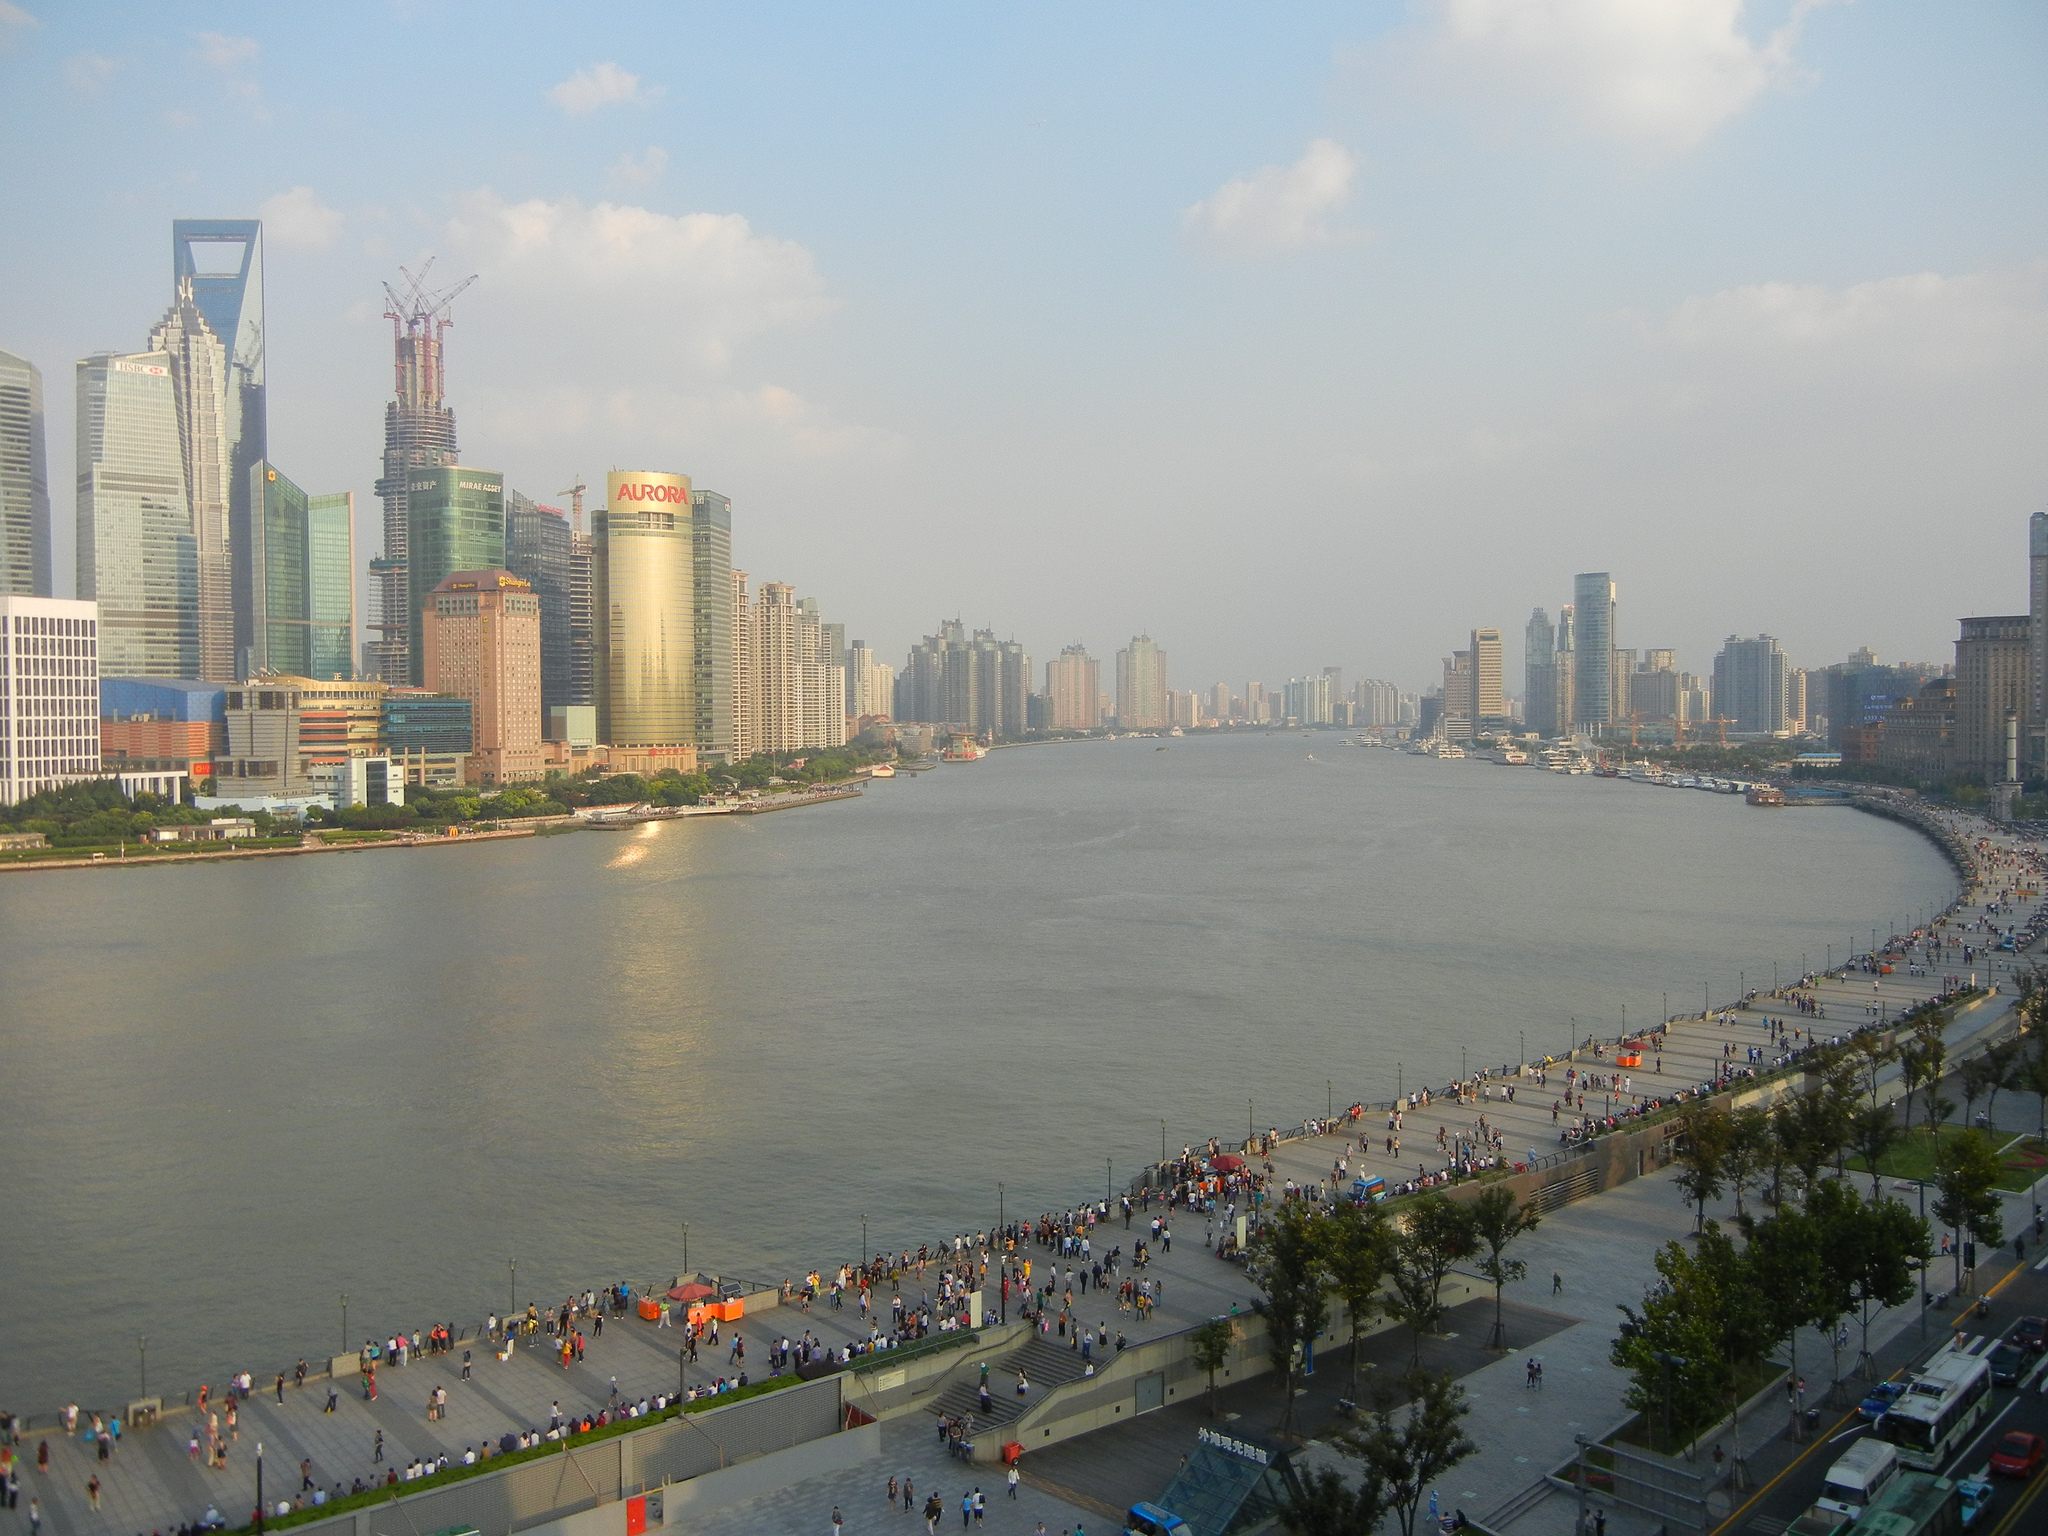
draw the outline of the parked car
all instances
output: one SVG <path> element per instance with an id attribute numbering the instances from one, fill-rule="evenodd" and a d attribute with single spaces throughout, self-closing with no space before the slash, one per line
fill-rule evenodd
<path id="1" fill-rule="evenodd" d="M 1990 1458 L 1990 1470 L 1997 1475 L 2020 1478 L 2030 1478 L 2040 1469 L 2047 1447 L 2039 1434 L 2014 1430 L 2004 1435 Z"/>
<path id="2" fill-rule="evenodd" d="M 2036 1354 L 2048 1352 L 2048 1317 L 2029 1315 L 2021 1318 L 2011 1334 L 2011 1341 L 2025 1349 Z"/>
<path id="3" fill-rule="evenodd" d="M 1897 1381 L 1881 1381 L 1875 1384 L 1859 1405 L 1859 1414 L 1866 1420 L 1875 1421 L 1891 1406 L 1904 1391 L 1904 1383 Z"/>
<path id="4" fill-rule="evenodd" d="M 1988 1358 L 1991 1375 L 1995 1385 L 2011 1386 L 2016 1384 L 2031 1362 L 2028 1353 L 2015 1342 L 2002 1341 L 1991 1350 Z"/>

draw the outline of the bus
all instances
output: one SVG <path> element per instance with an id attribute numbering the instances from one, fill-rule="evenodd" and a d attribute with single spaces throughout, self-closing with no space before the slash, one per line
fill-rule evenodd
<path id="1" fill-rule="evenodd" d="M 1988 1412 L 1992 1383 L 1987 1359 L 1953 1347 L 1940 1352 L 1909 1379 L 1905 1390 L 1877 1422 L 1878 1434 L 1897 1448 L 1901 1460 L 1911 1467 L 1937 1472 L 1956 1449 L 1974 1434 Z"/>

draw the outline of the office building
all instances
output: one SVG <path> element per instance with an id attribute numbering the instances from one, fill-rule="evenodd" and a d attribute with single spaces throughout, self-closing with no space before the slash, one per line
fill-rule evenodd
<path id="1" fill-rule="evenodd" d="M 570 545 L 568 623 L 569 643 L 569 696 L 573 703 L 595 706 L 596 636 L 594 597 L 594 544 L 591 534 L 578 525 L 571 529 Z"/>
<path id="2" fill-rule="evenodd" d="M 127 355 L 100 354 L 78 363 L 76 577 L 80 599 L 97 602 L 100 663 L 113 675 L 197 676 L 199 658 L 197 560 L 186 495 L 182 454 L 169 357 L 159 352 Z"/>
<path id="3" fill-rule="evenodd" d="M 2029 584 L 2030 624 L 2027 714 L 2023 720 L 2023 750 L 2031 777 L 2048 776 L 2048 512 L 2035 512 L 2029 518 Z"/>
<path id="4" fill-rule="evenodd" d="M 2033 629 L 2031 615 L 1963 618 L 1955 652 L 1955 694 L 1952 772 L 1982 783 L 1997 783 L 2005 778 L 2006 721 L 2010 718 L 2024 723 L 2028 695 Z"/>
<path id="5" fill-rule="evenodd" d="M 732 519 L 730 499 L 715 492 L 696 490 L 692 492 L 693 686 L 694 742 L 704 763 L 735 761 L 734 716 L 735 667 L 732 562 Z"/>
<path id="6" fill-rule="evenodd" d="M 1529 728 L 1545 736 L 1561 735 L 1556 714 L 1556 628 L 1542 607 L 1534 609 L 1525 627 L 1524 719 Z"/>
<path id="7" fill-rule="evenodd" d="M 1942 780 L 1955 771 L 1959 683 L 1955 677 L 1938 677 L 1925 682 L 1913 694 L 1894 700 L 1878 723 L 1858 730 L 1870 733 L 1869 757 L 1879 765 L 1930 782 Z M 2002 776 L 2002 767 L 1989 775 L 1994 779 Z"/>
<path id="8" fill-rule="evenodd" d="M 1475 722 L 1473 713 L 1475 698 L 1472 653 L 1468 650 L 1457 650 L 1443 662 L 1438 734 L 1447 742 L 1468 743 L 1473 739 Z"/>
<path id="9" fill-rule="evenodd" d="M 1787 660 L 1774 638 L 1764 634 L 1747 640 L 1730 635 L 1714 661 L 1713 696 L 1717 710 L 1734 732 L 1749 735 L 1778 734 L 1786 731 Z"/>
<path id="10" fill-rule="evenodd" d="M 1786 701 L 1785 710 L 1787 729 L 1796 734 L 1804 734 L 1809 730 L 1808 712 L 1809 672 L 1803 668 L 1789 668 L 1787 676 Z"/>
<path id="11" fill-rule="evenodd" d="M 1116 654 L 1116 706 L 1119 725 L 1125 729 L 1156 729 L 1167 725 L 1167 654 L 1147 635 L 1133 636 L 1129 646 Z"/>
<path id="12" fill-rule="evenodd" d="M 249 599 L 248 676 L 283 673 L 333 680 L 352 678 L 356 664 L 356 568 L 353 492 L 310 495 L 266 461 L 251 467 L 248 569 L 251 586 Z"/>
<path id="13" fill-rule="evenodd" d="M 25 359 L 0 350 L 0 596 L 53 596 L 52 529 L 47 470 L 43 389 L 40 371 Z"/>
<path id="14" fill-rule="evenodd" d="M 226 748 L 225 686 L 201 680 L 103 677 L 100 684 L 100 744 L 103 767 L 116 772 L 153 771 L 179 773 L 200 783 L 212 777 L 212 759 Z"/>
<path id="15" fill-rule="evenodd" d="M 43 790 L 100 775 L 98 621 L 94 603 L 0 592 L 0 805 L 12 805 Z"/>
<path id="16" fill-rule="evenodd" d="M 379 681 L 329 681 L 280 674 L 227 686 L 223 698 L 227 747 L 214 762 L 217 799 L 270 798 L 332 794 L 335 768 L 352 757 L 378 755 L 382 734 L 381 709 L 387 688 Z"/>
<path id="17" fill-rule="evenodd" d="M 253 599 L 252 469 L 267 458 L 267 363 L 262 230 L 260 220 L 180 220 L 173 221 L 173 306 L 162 341 L 152 339 L 152 350 L 191 348 L 196 370 L 173 369 L 176 380 L 190 380 L 190 421 L 196 441 L 188 451 L 200 605 L 201 676 L 224 682 L 238 679 L 246 670 L 254 625 Z M 221 348 L 224 368 L 209 381 L 210 351 L 201 341 L 187 304 Z M 205 463 L 217 450 L 223 455 L 217 482 Z M 221 437 L 217 446 L 213 434 L 216 419 Z"/>
<path id="18" fill-rule="evenodd" d="M 239 675 L 230 569 L 229 504 L 229 386 L 227 352 L 194 301 L 192 277 L 180 276 L 174 304 L 150 335 L 149 351 L 167 359 L 177 420 L 188 512 L 193 536 L 196 572 L 199 678 L 226 682 Z"/>
<path id="19" fill-rule="evenodd" d="M 374 488 L 382 504 L 383 552 L 370 566 L 378 597 L 374 622 L 377 675 L 392 683 L 407 683 L 417 675 L 411 659 L 422 604 L 447 570 L 424 584 L 413 583 L 408 570 L 411 515 L 409 486 L 416 471 L 457 464 L 459 455 L 455 417 L 445 402 L 444 339 L 454 292 L 433 296 L 413 281 L 402 297 L 386 285 L 389 303 L 384 315 L 394 324 L 395 394 L 386 407 L 381 473 Z M 459 562 L 469 566 L 502 566 L 503 550 L 490 558 Z"/>
<path id="20" fill-rule="evenodd" d="M 463 773 L 468 784 L 496 785 L 542 778 L 541 608 L 529 582 L 502 569 L 453 573 L 436 588 L 425 613 L 422 634 L 425 686 L 438 695 L 468 699 L 471 707 L 472 745 Z"/>
<path id="21" fill-rule="evenodd" d="M 593 659 L 599 737 L 608 745 L 630 747 L 679 747 L 693 745 L 696 727 L 693 599 L 694 512 L 690 483 L 685 476 L 662 472 L 612 471 L 608 478 L 608 504 L 593 517 L 592 606 L 598 633 Z"/>
<path id="22" fill-rule="evenodd" d="M 564 512 L 508 488 L 505 494 L 505 569 L 526 582 L 539 607 L 542 711 L 580 702 L 573 690 L 571 617 L 572 553 L 574 534 Z"/>
<path id="23" fill-rule="evenodd" d="M 1576 728 L 1598 735 L 1610 729 L 1614 719 L 1614 696 L 1615 584 L 1606 572 L 1579 573 L 1574 580 L 1573 627 L 1574 678 L 1573 683 L 1573 723 Z"/>
<path id="24" fill-rule="evenodd" d="M 1472 682 L 1474 693 L 1471 712 L 1475 727 L 1491 728 L 1507 722 L 1502 641 L 1498 628 L 1485 627 L 1471 630 Z"/>
<path id="25" fill-rule="evenodd" d="M 413 471 L 407 480 L 407 580 L 412 608 L 407 645 L 412 685 L 421 685 L 424 675 L 420 654 L 422 618 L 436 588 L 456 571 L 503 568 L 505 556 L 505 504 L 503 476 L 495 472 L 456 464 L 446 464 Z"/>

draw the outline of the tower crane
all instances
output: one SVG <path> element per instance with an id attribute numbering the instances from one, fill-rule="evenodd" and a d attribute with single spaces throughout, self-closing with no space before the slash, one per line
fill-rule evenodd
<path id="1" fill-rule="evenodd" d="M 588 487 L 579 473 L 576 479 L 576 483 L 557 492 L 558 496 L 565 496 L 571 498 L 572 518 L 572 527 L 575 534 L 581 536 L 584 531 L 584 495 Z"/>

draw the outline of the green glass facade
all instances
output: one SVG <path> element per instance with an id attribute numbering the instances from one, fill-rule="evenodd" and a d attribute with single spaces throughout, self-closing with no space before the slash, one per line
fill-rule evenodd
<path id="1" fill-rule="evenodd" d="M 422 616 L 438 584 L 457 571 L 503 568 L 506 562 L 504 482 L 501 474 L 455 464 L 411 470 L 407 480 L 407 559 L 410 680 L 415 687 L 423 682 Z"/>
<path id="2" fill-rule="evenodd" d="M 324 680 L 352 680 L 355 669 L 355 571 L 352 492 L 310 496 L 271 464 L 260 462 L 252 468 L 249 489 L 252 546 L 248 566 L 253 584 L 249 606 L 252 616 L 250 663 L 255 672 L 289 673 Z"/>

